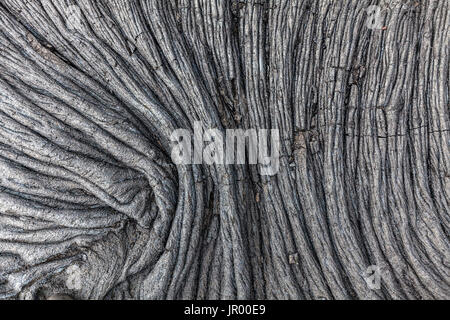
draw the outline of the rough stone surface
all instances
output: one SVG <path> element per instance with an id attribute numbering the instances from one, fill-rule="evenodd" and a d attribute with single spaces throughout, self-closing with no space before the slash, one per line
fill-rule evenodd
<path id="1" fill-rule="evenodd" d="M 384 6 L 383 1 L 353 0 L 241 0 L 0 0 L 0 299 L 44 299 L 69 295 L 77 299 L 450 299 L 449 209 L 450 205 L 449 108 L 449 76 L 450 2 L 446 0 L 391 1 L 396 6 L 384 7 L 382 29 L 367 28 L 369 5 Z M 205 128 L 273 128 L 281 130 L 280 172 L 272 177 L 259 175 L 258 165 L 173 165 L 170 135 L 177 128 L 192 129 L 195 121 L 201 121 Z M 381 289 L 372 289 L 366 284 L 365 271 L 374 264 L 381 270 Z"/>

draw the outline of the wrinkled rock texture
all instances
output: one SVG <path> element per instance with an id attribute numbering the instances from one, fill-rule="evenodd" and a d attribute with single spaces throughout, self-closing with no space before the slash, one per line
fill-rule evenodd
<path id="1" fill-rule="evenodd" d="M 450 295 L 449 212 L 449 76 L 450 2 L 446 0 L 420 0 L 383 7 L 383 29 L 367 28 L 368 7 L 384 1 L 350 0 L 241 0 L 0 0 L 0 297 L 4 299 L 44 299 L 56 295 L 69 295 L 77 299 L 449 299 Z M 260 176 L 257 165 L 173 165 L 170 134 L 178 128 L 192 129 L 195 121 L 201 121 L 205 128 L 256 128 L 279 129 L 281 138 L 280 170 L 276 176 Z M 366 283 L 364 273 L 371 264 L 381 268 L 381 288 L 373 290 Z"/>

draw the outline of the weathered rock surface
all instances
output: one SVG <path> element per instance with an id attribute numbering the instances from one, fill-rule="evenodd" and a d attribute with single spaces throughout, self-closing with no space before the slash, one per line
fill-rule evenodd
<path id="1" fill-rule="evenodd" d="M 450 164 L 449 149 L 449 74 L 450 4 L 448 0 L 392 1 L 383 13 L 383 28 L 368 28 L 368 6 L 385 4 L 366 0 L 246 0 L 79 0 L 0 0 L 0 299 L 43 299 L 67 295 L 80 299 L 441 299 L 450 298 L 449 209 Z M 174 165 L 171 159 L 171 133 L 178 128 L 192 129 L 195 121 L 201 121 L 205 128 L 264 128 L 281 130 L 280 172 L 272 177 L 259 175 L 258 165 Z M 381 289 L 368 287 L 364 273 L 372 264 L 381 269 Z"/>

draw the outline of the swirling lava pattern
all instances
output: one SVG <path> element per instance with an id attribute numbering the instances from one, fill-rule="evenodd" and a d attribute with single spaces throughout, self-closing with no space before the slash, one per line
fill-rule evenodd
<path id="1" fill-rule="evenodd" d="M 450 297 L 449 216 L 449 61 L 448 57 L 450 9 L 448 0 L 425 0 L 401 5 L 386 13 L 383 30 L 367 29 L 365 9 L 378 1 L 351 0 L 333 1 L 294 0 L 244 1 L 200 0 L 0 0 L 0 297 L 6 299 L 31 299 L 66 293 L 78 299 L 215 299 L 219 298 L 296 299 L 442 299 Z M 210 128 L 277 128 L 281 135 L 280 173 L 272 177 L 259 175 L 257 165 L 176 165 L 172 164 L 170 133 L 179 128 L 192 129 L 195 120 Z M 368 288 L 363 272 L 373 264 L 383 272 L 380 290 Z"/>

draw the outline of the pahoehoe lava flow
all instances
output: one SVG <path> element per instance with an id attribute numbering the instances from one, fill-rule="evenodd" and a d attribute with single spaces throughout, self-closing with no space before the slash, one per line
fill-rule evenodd
<path id="1" fill-rule="evenodd" d="M 450 5 L 449 0 L 245 0 L 0 0 L 0 299 L 200 299 L 449 299 L 450 291 L 449 211 L 450 207 L 449 71 Z M 178 129 L 193 131 L 196 123 L 224 134 L 228 130 L 275 130 L 279 135 L 279 165 L 274 175 L 261 174 L 262 163 L 227 164 L 213 163 L 175 164 L 172 134 Z M 379 274 L 379 286 L 369 286 L 367 269 Z"/>

